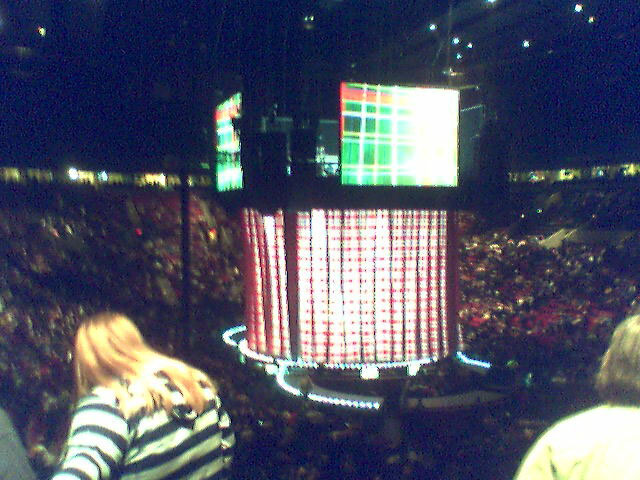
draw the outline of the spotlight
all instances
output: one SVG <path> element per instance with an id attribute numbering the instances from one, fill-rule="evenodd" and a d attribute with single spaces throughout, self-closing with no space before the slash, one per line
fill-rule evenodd
<path id="1" fill-rule="evenodd" d="M 429 30 L 432 31 L 433 31 L 437 30 L 438 26 L 434 23 L 431 23 L 429 26 Z"/>
<path id="2" fill-rule="evenodd" d="M 595 23 L 596 18 L 594 17 L 596 16 L 590 16 L 588 19 L 588 23 L 592 24 Z"/>
<path id="3" fill-rule="evenodd" d="M 457 45 L 460 43 L 460 38 L 458 37 L 453 37 L 452 42 L 452 44 Z"/>
<path id="4" fill-rule="evenodd" d="M 303 25 L 304 29 L 309 30 L 311 30 L 315 28 L 315 16 L 312 14 L 308 14 L 310 15 L 305 15 L 303 18 Z"/>
<path id="5" fill-rule="evenodd" d="M 523 48 L 529 48 L 530 46 L 530 41 L 528 40 L 523 40 L 522 45 Z"/>
<path id="6" fill-rule="evenodd" d="M 70 180 L 74 181 L 78 179 L 79 178 L 79 174 L 78 170 L 74 167 L 70 167 L 68 171 L 68 175 L 70 179 Z"/>
<path id="7" fill-rule="evenodd" d="M 464 57 L 463 56 L 461 53 L 457 53 L 456 56 L 457 59 L 460 60 Z"/>
<path id="8" fill-rule="evenodd" d="M 474 43 L 470 42 L 465 46 L 469 49 L 472 49 L 473 48 L 473 44 Z"/>
<path id="9" fill-rule="evenodd" d="M 574 6 L 574 10 L 577 14 L 578 13 L 582 12 L 584 8 L 582 4 L 577 4 Z"/>
<path id="10" fill-rule="evenodd" d="M 46 28 L 42 26 L 38 26 L 37 30 L 38 34 L 42 37 L 45 37 L 47 33 L 47 29 Z"/>

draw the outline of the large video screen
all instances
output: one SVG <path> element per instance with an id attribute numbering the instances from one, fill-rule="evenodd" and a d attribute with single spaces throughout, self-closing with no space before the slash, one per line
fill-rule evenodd
<path id="1" fill-rule="evenodd" d="M 390 86 L 342 82 L 340 94 L 341 111 L 340 124 L 341 154 L 340 163 L 342 184 L 351 185 L 417 186 L 432 187 L 458 187 L 458 157 L 459 91 L 454 89 L 427 87 Z"/>
<path id="2" fill-rule="evenodd" d="M 226 191 L 240 189 L 243 187 L 243 177 L 241 163 L 241 145 L 239 135 L 233 123 L 233 119 L 239 119 L 241 115 L 242 101 L 241 93 L 237 93 L 218 105 L 215 112 L 216 144 L 216 183 L 218 191 Z"/>

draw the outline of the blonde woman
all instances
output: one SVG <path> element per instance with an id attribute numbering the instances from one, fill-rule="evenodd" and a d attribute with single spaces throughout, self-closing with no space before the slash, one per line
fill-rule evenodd
<path id="1" fill-rule="evenodd" d="M 228 475 L 235 439 L 228 414 L 224 410 L 211 380 L 203 372 L 180 361 L 162 354 L 147 345 L 135 324 L 124 315 L 108 312 L 93 316 L 82 323 L 76 334 L 74 357 L 75 380 L 78 402 L 72 418 L 67 446 L 59 469 L 53 480 L 164 479 L 223 479 Z"/>
<path id="2" fill-rule="evenodd" d="M 615 329 L 608 349 L 602 360 L 600 369 L 596 377 L 596 387 L 604 403 L 561 420 L 544 433 L 529 451 L 515 476 L 516 480 L 598 480 L 602 479 L 629 480 L 640 480 L 640 380 L 640 314 L 629 317 Z"/>

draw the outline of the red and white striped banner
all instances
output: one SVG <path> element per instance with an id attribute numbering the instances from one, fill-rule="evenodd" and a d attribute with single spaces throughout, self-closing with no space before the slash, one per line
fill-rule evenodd
<path id="1" fill-rule="evenodd" d="M 456 325 L 449 334 L 450 323 L 455 321 L 455 278 L 454 245 L 451 215 L 445 211 L 423 210 L 328 210 L 314 209 L 285 215 L 280 210 L 273 214 L 262 214 L 255 210 L 246 209 L 243 214 L 245 249 L 245 275 L 247 338 L 251 350 L 283 358 L 295 358 L 322 363 L 372 363 L 442 357 L 458 349 L 461 339 Z"/>

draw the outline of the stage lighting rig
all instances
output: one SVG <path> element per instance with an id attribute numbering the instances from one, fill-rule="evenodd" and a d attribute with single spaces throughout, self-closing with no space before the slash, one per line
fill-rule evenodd
<path id="1" fill-rule="evenodd" d="M 457 211 L 472 170 L 462 159 L 468 162 L 477 115 L 468 112 L 460 88 L 440 85 L 383 84 L 342 81 L 336 96 L 338 118 L 320 119 L 317 126 L 306 126 L 303 119 L 285 129 L 284 118 L 276 117 L 268 130 L 262 122 L 246 123 L 239 133 L 233 120 L 257 118 L 265 112 L 258 102 L 259 85 L 234 94 L 216 107 L 218 192 L 239 207 L 241 234 L 244 254 L 245 308 L 244 327 L 224 336 L 226 343 L 235 344 L 242 355 L 262 364 L 277 364 L 278 385 L 290 393 L 321 402 L 357 408 L 379 408 L 381 397 L 359 395 L 352 382 L 344 390 L 328 392 L 322 372 L 334 379 L 373 382 L 406 377 L 408 371 L 417 372 L 421 366 L 457 356 L 464 346 L 463 333 L 458 322 Z M 324 143 L 337 149 L 335 176 L 320 176 L 317 160 L 318 133 L 323 122 L 334 126 L 335 142 Z M 303 380 L 312 376 L 314 388 L 304 392 Z"/>

